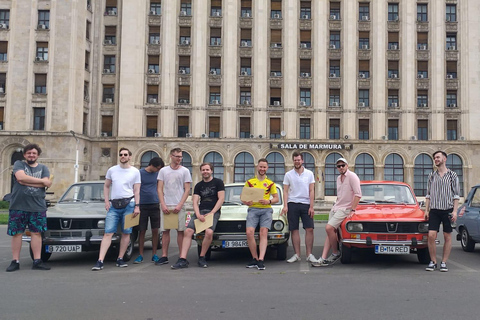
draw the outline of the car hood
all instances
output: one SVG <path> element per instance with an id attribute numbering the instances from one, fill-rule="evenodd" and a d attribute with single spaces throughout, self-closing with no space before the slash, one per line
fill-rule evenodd
<path id="1" fill-rule="evenodd" d="M 357 211 L 351 214 L 348 218 L 348 220 L 353 221 L 393 221 L 391 220 L 400 221 L 425 221 L 424 212 L 420 210 L 418 206 L 398 205 L 392 205 L 384 206 L 374 205 L 368 206 L 362 205 L 357 208 Z"/>
<path id="2" fill-rule="evenodd" d="M 106 215 L 105 205 L 104 202 L 93 202 L 89 203 L 85 202 L 86 203 L 59 203 L 52 207 L 48 208 L 47 213 L 47 218 L 63 218 L 67 217 L 72 218 L 104 218 Z"/>
<path id="3" fill-rule="evenodd" d="M 248 210 L 248 206 L 244 205 L 229 205 L 221 207 L 221 212 L 220 221 L 231 221 L 246 220 Z M 273 220 L 278 220 L 281 212 L 282 206 L 272 206 L 273 212 L 272 216 Z"/>

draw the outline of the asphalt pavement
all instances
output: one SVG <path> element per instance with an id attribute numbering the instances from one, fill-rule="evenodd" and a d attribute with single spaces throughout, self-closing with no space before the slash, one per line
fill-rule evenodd
<path id="1" fill-rule="evenodd" d="M 0 226 L 0 319 L 244 319 L 478 319 L 478 289 L 480 281 L 480 244 L 474 253 L 463 252 L 458 241 L 454 240 L 451 258 L 448 264 L 450 271 L 446 273 L 424 271 L 426 265 L 420 265 L 415 255 L 390 256 L 370 254 L 355 255 L 351 265 L 343 265 L 339 262 L 330 267 L 312 268 L 305 260 L 305 253 L 302 245 L 302 261 L 290 264 L 283 261 L 274 260 L 275 254 L 266 255 L 266 270 L 261 271 L 244 268 L 251 258 L 247 248 L 213 253 L 207 269 L 197 267 L 197 249 L 194 242 L 189 252 L 190 268 L 171 271 L 170 264 L 176 263 L 178 252 L 175 236 L 172 238 L 168 265 L 156 266 L 149 261 L 151 257 L 151 243 L 146 243 L 145 262 L 136 266 L 130 262 L 128 268 L 116 268 L 114 261 L 106 261 L 104 270 L 97 272 L 90 271 L 98 256 L 98 252 L 74 254 L 53 254 L 48 264 L 53 268 L 49 271 L 31 270 L 31 261 L 27 243 L 23 245 L 21 256 L 21 270 L 11 273 L 4 272 L 11 260 L 10 237 L 6 235 L 6 226 Z M 323 247 L 325 223 L 316 224 L 314 253 L 317 258 Z M 293 254 L 293 247 L 288 247 L 288 258 Z M 437 248 L 440 255 L 442 246 Z"/>

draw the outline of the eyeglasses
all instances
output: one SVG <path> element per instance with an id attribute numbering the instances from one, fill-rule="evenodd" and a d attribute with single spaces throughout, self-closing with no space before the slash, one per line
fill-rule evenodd
<path id="1" fill-rule="evenodd" d="M 124 153 L 118 155 L 121 156 L 119 157 L 125 156 L 125 157 L 130 155 L 128 153 L 122 154 Z"/>
<path id="2" fill-rule="evenodd" d="M 178 156 L 172 155 L 172 157 L 179 158 L 183 158 L 183 156 Z"/>
<path id="3" fill-rule="evenodd" d="M 342 168 L 346 166 L 345 164 L 343 164 L 335 166 L 338 168 Z"/>

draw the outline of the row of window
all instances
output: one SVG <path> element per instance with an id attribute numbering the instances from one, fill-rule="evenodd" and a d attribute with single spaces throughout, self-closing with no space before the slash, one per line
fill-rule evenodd
<path id="1" fill-rule="evenodd" d="M 37 17 L 37 29 L 40 30 L 45 29 L 49 29 L 50 27 L 50 10 L 38 10 Z M 10 10 L 6 9 L 2 9 L 4 10 L 0 10 L 0 29 L 9 29 L 10 27 Z"/>

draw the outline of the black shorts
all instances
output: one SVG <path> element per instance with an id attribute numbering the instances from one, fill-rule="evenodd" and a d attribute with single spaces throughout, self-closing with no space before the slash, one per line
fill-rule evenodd
<path id="1" fill-rule="evenodd" d="M 308 211 L 311 205 L 307 204 L 289 202 L 288 205 L 288 213 L 287 213 L 289 228 L 290 231 L 297 230 L 299 229 L 299 219 L 301 218 L 304 229 L 309 228 L 314 228 L 314 223 L 313 218 L 309 216 Z"/>
<path id="2" fill-rule="evenodd" d="M 430 209 L 429 216 L 429 230 L 435 231 L 439 232 L 440 224 L 443 224 L 443 231 L 447 233 L 451 233 L 453 229 L 452 230 L 450 214 L 452 213 L 453 209 L 454 208 L 446 210 Z"/>
<path id="3" fill-rule="evenodd" d="M 144 231 L 148 229 L 148 221 L 150 217 L 150 221 L 151 229 L 156 229 L 160 228 L 160 209 L 159 204 L 147 204 L 143 205 L 140 205 L 140 214 L 139 229 L 140 231 Z"/>
<path id="4" fill-rule="evenodd" d="M 214 213 L 213 221 L 213 225 L 210 227 L 208 228 L 211 229 L 213 231 L 215 231 L 216 226 L 220 217 L 220 212 L 218 211 Z M 193 229 L 194 231 L 196 230 L 194 221 L 197 219 L 195 213 L 192 213 L 190 222 L 189 223 L 187 227 L 188 228 Z M 200 214 L 203 215 L 205 215 L 211 211 L 212 210 L 200 210 Z"/>

